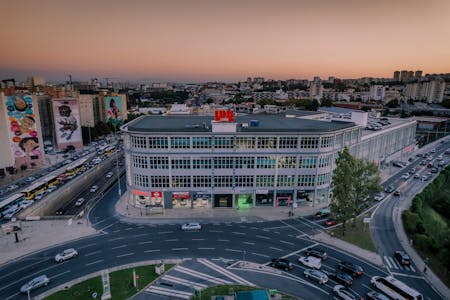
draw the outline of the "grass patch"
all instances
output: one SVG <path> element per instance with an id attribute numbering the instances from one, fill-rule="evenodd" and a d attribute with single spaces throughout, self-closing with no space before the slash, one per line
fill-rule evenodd
<path id="1" fill-rule="evenodd" d="M 116 271 L 109 274 L 110 278 L 110 284 L 112 299 L 115 300 L 123 300 L 127 299 L 135 294 L 157 278 L 160 277 L 154 271 L 154 265 L 149 265 Z M 85 281 L 75 285 L 68 289 L 60 291 L 44 299 L 47 300 L 68 300 L 91 299 L 94 292 L 98 294 L 97 299 L 100 299 L 103 292 L 102 281 L 100 276 Z M 133 287 L 133 278 L 132 280 L 133 269 L 135 270 L 137 275 L 139 275 L 138 288 Z M 167 272 L 173 265 L 171 264 L 166 264 L 165 268 Z"/>
<path id="2" fill-rule="evenodd" d="M 345 233 L 344 233 L 342 225 L 339 226 L 329 231 L 330 234 L 338 238 L 355 245 L 361 248 L 374 252 L 376 252 L 376 248 L 371 237 L 369 226 L 369 224 L 363 222 L 363 219 L 359 218 L 355 222 L 354 227 L 351 222 L 346 224 Z"/>
<path id="3" fill-rule="evenodd" d="M 195 296 L 190 299 L 195 300 L 211 300 L 213 296 L 221 295 L 224 296 L 230 296 L 234 295 L 234 292 L 243 291 L 249 291 L 257 289 L 261 289 L 261 288 L 239 285 L 218 285 L 220 286 L 215 286 L 207 288 L 201 291 L 201 295 L 199 296 Z M 282 297 L 277 299 L 293 299 L 291 300 L 297 299 L 281 293 L 280 293 Z"/>
<path id="4" fill-rule="evenodd" d="M 424 203 L 423 206 L 422 216 L 423 220 L 423 225 L 428 235 L 438 241 L 444 240 L 446 237 L 448 226 L 446 220 L 438 213 L 432 208 L 428 204 Z"/>

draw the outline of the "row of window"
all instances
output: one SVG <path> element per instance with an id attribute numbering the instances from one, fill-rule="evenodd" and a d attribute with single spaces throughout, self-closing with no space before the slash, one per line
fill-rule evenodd
<path id="1" fill-rule="evenodd" d="M 331 155 L 320 157 L 303 157 L 289 156 L 273 156 L 241 157 L 233 157 L 229 156 L 219 157 L 201 157 L 197 158 L 183 157 L 177 157 L 169 159 L 168 157 L 161 157 L 138 155 L 131 155 L 132 163 L 132 167 L 147 169 L 169 169 L 169 164 L 174 169 L 209 169 L 213 168 L 220 169 L 269 169 L 280 168 L 284 169 L 295 168 L 310 169 L 326 167 L 330 165 L 331 161 Z"/>
<path id="2" fill-rule="evenodd" d="M 134 174 L 133 183 L 136 186 L 148 188 L 150 187 L 157 188 L 210 188 L 211 186 L 218 187 L 294 187 L 295 185 L 305 187 L 313 187 L 316 185 L 322 185 L 330 183 L 331 176 L 329 172 L 325 174 L 313 175 L 298 175 L 296 181 L 296 176 L 284 175 L 280 175 L 276 176 L 272 175 L 240 176 L 172 176 L 172 182 L 170 187 L 170 180 L 169 176 L 151 176 L 136 174 Z"/>
<path id="3" fill-rule="evenodd" d="M 316 137 L 237 137 L 233 136 L 223 137 L 180 137 L 153 137 L 137 136 L 131 135 L 131 147 L 143 149 L 169 149 L 169 144 L 171 149 L 231 149 L 299 149 L 316 149 L 320 146 L 322 148 L 333 147 L 334 136 Z"/>

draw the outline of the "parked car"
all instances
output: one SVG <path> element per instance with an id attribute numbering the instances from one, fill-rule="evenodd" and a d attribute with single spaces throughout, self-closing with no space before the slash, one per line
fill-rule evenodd
<path id="1" fill-rule="evenodd" d="M 421 153 L 416 154 L 417 157 L 423 157 L 423 154 Z"/>
<path id="2" fill-rule="evenodd" d="M 386 193 L 392 193 L 395 189 L 393 185 L 390 185 L 386 187 L 385 190 Z"/>
<path id="3" fill-rule="evenodd" d="M 79 207 L 80 206 L 85 202 L 85 198 L 80 198 L 76 201 L 75 206 Z"/>
<path id="4" fill-rule="evenodd" d="M 403 251 L 395 251 L 394 254 L 394 258 L 402 265 L 410 265 L 411 263 L 411 259 L 407 253 Z"/>
<path id="5" fill-rule="evenodd" d="M 106 174 L 106 178 L 111 178 L 113 176 L 113 172 L 109 172 Z"/>
<path id="6" fill-rule="evenodd" d="M 181 230 L 187 231 L 196 230 L 201 230 L 202 228 L 201 224 L 197 222 L 193 222 L 189 223 L 186 223 L 181 226 Z"/>
<path id="7" fill-rule="evenodd" d="M 328 208 L 324 208 L 319 211 L 315 214 L 315 218 L 317 219 L 329 216 L 331 212 L 329 208 L 327 207 Z"/>
<path id="8" fill-rule="evenodd" d="M 312 248 L 308 248 L 304 251 L 306 256 L 313 256 L 319 258 L 323 260 L 326 260 L 328 256 L 327 255 L 326 251 L 322 249 L 318 248 L 314 248 L 310 247 Z"/>
<path id="9" fill-rule="evenodd" d="M 442 161 L 443 160 L 443 156 L 442 155 L 438 155 L 440 156 L 437 156 L 436 160 L 437 158 L 437 161 Z"/>
<path id="10" fill-rule="evenodd" d="M 346 300 L 364 300 L 359 294 L 352 290 L 348 289 L 345 287 L 341 285 L 337 285 L 333 287 L 333 292 L 338 298 Z"/>
<path id="11" fill-rule="evenodd" d="M 91 187 L 90 191 L 91 193 L 95 193 L 98 189 L 98 187 L 99 186 L 95 185 Z"/>
<path id="12" fill-rule="evenodd" d="M 362 267 L 351 262 L 343 261 L 338 264 L 338 268 L 343 271 L 344 271 L 349 274 L 354 276 L 361 276 L 363 273 L 363 269 Z"/>
<path id="13" fill-rule="evenodd" d="M 331 276 L 335 281 L 340 283 L 346 286 L 348 286 L 352 285 L 353 281 L 353 279 L 350 275 L 343 271 L 339 271 L 339 270 L 332 273 L 330 274 L 330 278 Z"/>
<path id="14" fill-rule="evenodd" d="M 337 224 L 336 220 L 332 219 L 327 219 L 325 222 L 325 224 L 327 227 L 332 226 Z"/>
<path id="15" fill-rule="evenodd" d="M 20 292 L 23 293 L 27 293 L 27 292 L 32 290 L 43 286 L 47 286 L 49 284 L 50 280 L 46 275 L 42 275 L 33 279 L 27 283 L 23 285 L 20 289 Z"/>
<path id="16" fill-rule="evenodd" d="M 271 260 L 270 266 L 288 271 L 293 269 L 293 264 L 287 259 L 279 258 L 275 258 Z"/>
<path id="17" fill-rule="evenodd" d="M 404 167 L 404 163 L 400 162 L 393 162 L 392 165 L 399 168 L 403 168 Z"/>
<path id="18" fill-rule="evenodd" d="M 415 174 L 414 174 L 413 178 L 415 179 L 419 179 L 420 177 L 421 176 L 417 173 Z"/>
<path id="19" fill-rule="evenodd" d="M 27 180 L 25 181 L 30 182 L 36 180 L 36 178 L 32 176 L 29 177 L 25 179 Z"/>
<path id="20" fill-rule="evenodd" d="M 316 269 L 320 269 L 321 267 L 321 259 L 316 257 L 310 256 L 303 256 L 299 258 L 298 261 L 299 262 L 308 267 Z"/>
<path id="21" fill-rule="evenodd" d="M 410 178 L 410 174 L 408 173 L 406 173 L 402 175 L 401 178 L 406 180 Z"/>
<path id="22" fill-rule="evenodd" d="M 34 200 L 27 200 L 29 201 L 24 201 L 20 203 L 20 207 L 23 209 L 24 209 L 30 206 L 34 203 Z"/>
<path id="23" fill-rule="evenodd" d="M 424 166 L 427 165 L 427 161 L 426 160 L 422 160 L 420 163 L 420 165 Z"/>
<path id="24" fill-rule="evenodd" d="M 400 196 L 401 194 L 399 190 L 397 190 L 394 192 L 394 196 Z"/>
<path id="25" fill-rule="evenodd" d="M 429 152 L 433 154 L 436 153 L 436 149 L 433 148 L 433 149 Z"/>
<path id="26" fill-rule="evenodd" d="M 374 200 L 379 201 L 380 201 L 385 198 L 385 193 L 381 192 L 377 192 L 379 193 L 374 194 Z"/>
<path id="27" fill-rule="evenodd" d="M 367 300 L 389 300 L 391 299 L 387 296 L 381 293 L 375 291 L 371 291 L 366 294 L 366 296 Z"/>
<path id="28" fill-rule="evenodd" d="M 64 208 L 60 208 L 54 213 L 57 215 L 64 215 L 66 211 Z"/>
<path id="29" fill-rule="evenodd" d="M 307 269 L 304 271 L 304 275 L 306 278 L 310 278 L 316 281 L 320 284 L 324 284 L 328 282 L 328 277 L 324 272 L 314 269 Z"/>
<path id="30" fill-rule="evenodd" d="M 39 200 L 40 200 L 44 197 L 45 193 L 44 192 L 37 194 L 34 198 L 34 200 L 38 201 Z"/>
<path id="31" fill-rule="evenodd" d="M 9 186 L 8 186 L 6 190 L 9 192 L 10 191 L 12 191 L 20 187 L 16 184 L 14 184 Z"/>
<path id="32" fill-rule="evenodd" d="M 69 248 L 71 249 L 67 249 L 60 253 L 56 254 L 55 259 L 56 262 L 62 262 L 69 259 L 76 257 L 78 255 L 78 251 L 73 248 Z"/>
<path id="33" fill-rule="evenodd" d="M 428 181 L 429 177 L 427 175 L 423 175 L 421 179 L 423 181 Z"/>
<path id="34" fill-rule="evenodd" d="M 438 169 L 436 168 L 431 168 L 430 172 L 433 173 L 437 173 L 438 171 Z"/>

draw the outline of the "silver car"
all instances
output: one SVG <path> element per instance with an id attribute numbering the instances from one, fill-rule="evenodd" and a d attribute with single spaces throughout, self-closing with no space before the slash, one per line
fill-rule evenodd
<path id="1" fill-rule="evenodd" d="M 320 284 L 325 284 L 327 281 L 328 283 L 328 277 L 324 272 L 317 270 L 311 269 L 307 269 L 304 271 L 304 275 L 306 278 L 310 278 L 316 281 Z"/>
<path id="2" fill-rule="evenodd" d="M 62 252 L 57 254 L 55 257 L 55 261 L 58 262 L 62 262 L 66 260 L 70 259 L 77 256 L 78 254 L 77 250 L 70 248 L 71 249 L 67 249 Z"/>
<path id="3" fill-rule="evenodd" d="M 49 284 L 50 280 L 46 275 L 42 275 L 33 279 L 27 283 L 23 285 L 20 289 L 20 292 L 23 293 L 27 293 L 27 292 L 32 290 L 43 286 L 47 286 Z"/>

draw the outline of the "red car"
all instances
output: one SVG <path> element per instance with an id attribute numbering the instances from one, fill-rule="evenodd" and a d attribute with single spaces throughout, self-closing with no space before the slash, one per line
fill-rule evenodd
<path id="1" fill-rule="evenodd" d="M 334 220 L 332 219 L 328 219 L 325 221 L 325 225 L 328 226 L 332 226 L 337 224 L 338 223 Z"/>

